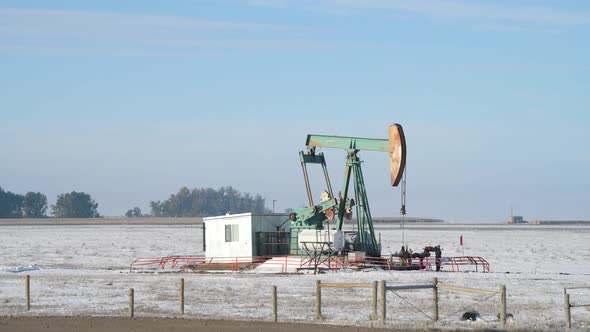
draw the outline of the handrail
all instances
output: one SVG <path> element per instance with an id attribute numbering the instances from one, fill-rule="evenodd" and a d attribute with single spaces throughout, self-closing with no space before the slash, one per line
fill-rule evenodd
<path id="1" fill-rule="evenodd" d="M 380 267 L 390 271 L 394 266 L 390 257 L 367 257 L 357 260 L 350 260 L 345 256 L 334 256 L 324 260 L 316 267 L 313 258 L 298 256 L 250 256 L 206 257 L 202 255 L 176 255 L 170 256 L 147 258 L 136 258 L 129 266 L 130 272 L 139 267 L 164 269 L 171 268 L 186 271 L 192 266 L 219 266 L 227 265 L 234 273 L 247 264 L 256 266 L 264 263 L 272 265 L 281 265 L 280 273 L 288 273 L 289 267 L 302 268 L 320 268 L 334 271 L 345 270 L 349 268 Z M 426 257 L 422 259 L 412 259 L 413 262 L 401 260 L 397 263 L 410 268 L 415 266 L 420 260 L 419 270 L 433 270 L 434 265 L 451 265 L 453 271 L 459 271 L 459 265 L 470 265 L 483 266 L 483 272 L 490 272 L 489 262 L 478 256 L 460 256 L 458 257 L 445 257 L 441 259 L 430 257 Z"/>

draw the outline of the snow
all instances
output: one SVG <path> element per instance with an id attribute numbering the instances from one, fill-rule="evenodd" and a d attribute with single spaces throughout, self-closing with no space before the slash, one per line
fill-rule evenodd
<path id="1" fill-rule="evenodd" d="M 274 257 L 261 264 L 255 268 L 252 272 L 255 273 L 297 273 L 299 268 L 300 267 L 305 265 L 304 257 L 296 256 L 284 256 L 280 257 Z"/>
<path id="2" fill-rule="evenodd" d="M 418 284 L 431 282 L 433 277 L 438 277 L 440 283 L 493 290 L 498 290 L 500 285 L 506 285 L 508 309 L 514 316 L 508 327 L 539 330 L 564 330 L 563 287 L 590 286 L 590 226 L 500 225 L 408 225 L 403 234 L 409 246 L 416 250 L 428 245 L 442 245 L 444 257 L 462 255 L 458 237 L 463 234 L 465 255 L 482 256 L 491 263 L 492 273 L 439 273 L 424 271 L 374 271 L 329 273 L 320 275 L 281 275 L 262 273 L 220 273 L 212 274 L 190 273 L 129 273 L 129 265 L 135 258 L 174 255 L 202 255 L 202 229 L 198 226 L 186 225 L 0 226 L 0 315 L 126 315 L 128 288 L 135 288 L 136 315 L 141 316 L 176 316 L 178 311 L 178 284 L 180 276 L 185 278 L 186 292 L 186 317 L 193 318 L 249 319 L 270 320 L 270 294 L 272 284 L 278 287 L 279 320 L 308 321 L 313 319 L 315 304 L 315 281 L 330 282 L 370 282 L 384 280 L 389 284 Z M 440 290 L 440 323 L 430 322 L 432 290 L 409 291 L 388 292 L 388 319 L 385 326 L 403 328 L 448 327 L 497 328 L 498 298 Z M 369 321 L 371 296 L 369 289 L 324 289 L 322 311 L 325 323 L 369 326 L 382 324 Z M 381 233 L 384 254 L 397 251 L 401 244 L 401 229 L 397 226 L 376 225 L 376 231 Z M 586 308 L 572 308 L 573 330 L 590 330 L 590 310 Z M 32 311 L 24 311 L 24 274 L 31 274 Z M 590 303 L 590 290 L 570 290 L 572 303 Z M 458 320 L 464 311 L 478 311 L 484 320 L 473 322 Z"/>
<path id="3" fill-rule="evenodd" d="M 0 270 L 0 271 L 16 273 L 31 271 L 40 270 L 40 267 L 36 266 L 23 266 L 5 267 L 1 269 Z"/>

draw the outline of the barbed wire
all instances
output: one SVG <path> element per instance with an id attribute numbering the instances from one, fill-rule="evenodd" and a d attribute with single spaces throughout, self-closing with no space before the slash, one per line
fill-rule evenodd
<path id="1" fill-rule="evenodd" d="M 423 314 L 426 317 L 430 319 L 432 319 L 433 318 L 421 310 L 416 306 L 408 300 L 403 297 L 393 290 L 389 290 L 397 296 L 419 312 Z"/>
<path id="2" fill-rule="evenodd" d="M 498 294 L 492 294 L 488 296 L 475 302 L 468 305 L 444 317 L 447 319 L 451 318 L 451 316 L 453 316 L 461 312 L 474 305 L 487 301 L 491 298 L 497 295 Z M 480 317 L 479 318 L 484 321 L 486 322 L 490 322 L 488 321 Z"/>

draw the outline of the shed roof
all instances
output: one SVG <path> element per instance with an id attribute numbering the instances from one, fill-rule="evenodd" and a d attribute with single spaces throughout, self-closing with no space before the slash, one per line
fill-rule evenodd
<path id="1" fill-rule="evenodd" d="M 233 214 L 229 214 L 218 216 L 207 217 L 203 218 L 203 222 L 211 221 L 229 219 L 237 217 L 241 217 L 248 216 L 254 217 L 263 216 L 261 217 L 268 216 L 281 216 L 288 217 L 289 213 L 257 213 L 247 212 L 249 213 Z"/>

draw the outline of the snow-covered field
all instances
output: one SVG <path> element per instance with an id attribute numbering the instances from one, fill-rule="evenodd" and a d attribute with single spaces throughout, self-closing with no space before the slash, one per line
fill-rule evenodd
<path id="1" fill-rule="evenodd" d="M 590 226 L 563 226 L 453 225 L 436 225 L 416 225 L 405 227 L 404 238 L 411 248 L 418 249 L 426 245 L 442 245 L 444 257 L 462 255 L 458 236 L 463 235 L 466 255 L 483 256 L 491 263 L 492 273 L 387 272 L 383 271 L 345 272 L 315 275 L 276 275 L 243 273 L 183 274 L 186 281 L 186 315 L 191 318 L 253 319 L 266 320 L 270 318 L 270 293 L 272 284 L 278 287 L 279 320 L 308 321 L 313 320 L 315 300 L 315 280 L 326 282 L 368 282 L 385 280 L 390 284 L 413 284 L 430 282 L 435 275 L 441 283 L 494 290 L 503 284 L 507 287 L 508 312 L 514 315 L 508 327 L 541 330 L 562 330 L 564 326 L 563 287 L 590 286 Z M 199 226 L 179 225 L 131 225 L 69 226 L 0 226 L 0 315 L 122 315 L 126 313 L 128 288 L 135 288 L 136 315 L 141 316 L 175 316 L 178 311 L 178 282 L 181 275 L 174 273 L 128 273 L 128 266 L 135 258 L 174 255 L 202 255 L 202 231 Z M 388 318 L 386 326 L 405 327 L 499 327 L 495 317 L 499 307 L 497 297 L 440 291 L 440 323 L 430 323 L 432 290 L 415 290 L 388 294 Z M 370 290 L 325 289 L 323 293 L 323 314 L 328 324 L 370 325 Z M 398 250 L 401 245 L 401 232 L 398 226 L 379 226 L 375 229 L 381 233 L 384 254 Z M 572 318 L 574 329 L 590 330 L 590 308 L 572 308 Z M 31 277 L 32 311 L 24 312 L 24 276 L 27 272 Z M 571 301 L 578 304 L 590 303 L 590 290 L 571 290 Z M 479 311 L 484 320 L 475 322 L 459 322 L 460 315 L 467 310 Z"/>

